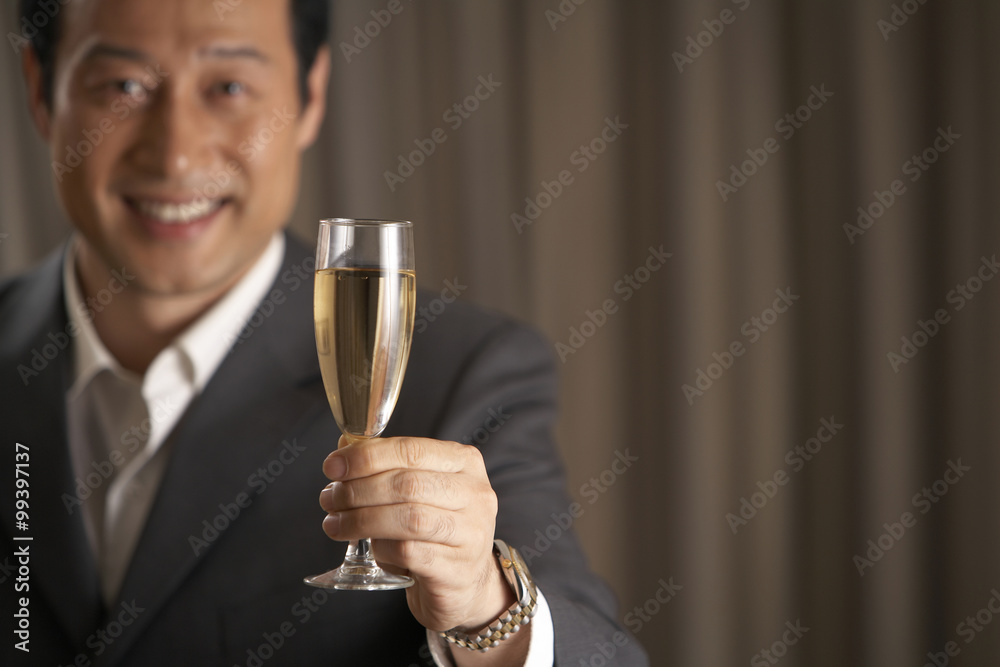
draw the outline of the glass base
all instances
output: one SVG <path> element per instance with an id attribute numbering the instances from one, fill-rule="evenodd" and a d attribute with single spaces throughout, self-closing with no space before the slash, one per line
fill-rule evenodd
<path id="1" fill-rule="evenodd" d="M 358 543 L 352 542 L 349 547 L 343 564 L 339 567 L 322 574 L 305 578 L 304 583 L 316 587 L 341 590 L 392 590 L 408 588 L 415 583 L 413 579 L 407 576 L 392 574 L 380 568 L 371 556 L 370 541 L 363 540 Z"/>
<path id="2" fill-rule="evenodd" d="M 304 582 L 309 585 L 322 588 L 342 590 L 390 590 L 403 589 L 413 585 L 414 581 L 410 577 L 391 574 L 378 567 L 372 569 L 342 566 L 326 573 L 305 578 Z"/>

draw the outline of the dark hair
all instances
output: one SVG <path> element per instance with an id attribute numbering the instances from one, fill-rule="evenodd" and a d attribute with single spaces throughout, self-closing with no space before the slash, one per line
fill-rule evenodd
<path id="1" fill-rule="evenodd" d="M 303 104 L 309 101 L 307 76 L 320 48 L 327 40 L 329 11 L 329 0 L 290 0 L 293 45 L 297 56 L 300 97 Z M 55 57 L 60 37 L 60 24 L 59 15 L 61 8 L 68 0 L 20 0 L 21 25 L 32 25 L 37 29 L 29 41 L 39 61 L 42 75 L 43 93 L 46 104 L 51 108 L 52 100 Z M 33 19 L 40 14 L 45 18 L 32 23 Z"/>

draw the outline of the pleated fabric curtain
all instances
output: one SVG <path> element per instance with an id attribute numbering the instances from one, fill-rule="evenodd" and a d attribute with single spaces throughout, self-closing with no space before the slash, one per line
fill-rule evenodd
<path id="1" fill-rule="evenodd" d="M 998 223 L 999 6 L 990 2 L 690 0 L 421 2 L 335 2 L 328 123 L 306 160 L 301 200 L 292 225 L 310 240 L 322 216 L 390 216 L 416 220 L 419 281 L 528 320 L 550 337 L 561 374 L 562 410 L 558 433 L 578 514 L 573 520 L 595 569 L 607 577 L 621 600 L 621 619 L 650 651 L 653 665 L 709 665 L 921 665 L 951 651 L 953 664 L 986 665 L 1000 660 L 1000 635 L 989 604 L 1000 610 L 1000 499 L 997 416 Z M 8 49 L 0 57 L 0 141 L 0 271 L 10 273 L 34 262 L 68 230 L 51 194 L 49 159 L 30 131 L 17 59 Z M 3 34 L 16 29 L 10 9 L 0 17 Z"/>

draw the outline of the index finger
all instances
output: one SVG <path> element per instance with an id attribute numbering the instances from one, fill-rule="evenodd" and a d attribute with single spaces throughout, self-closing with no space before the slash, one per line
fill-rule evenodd
<path id="1" fill-rule="evenodd" d="M 323 465 L 324 474 L 333 481 L 356 479 L 391 470 L 404 469 L 413 469 L 449 473 L 457 473 L 477 465 L 483 467 L 481 453 L 473 446 L 427 438 L 407 437 L 366 439 L 341 448 L 329 455 Z"/>

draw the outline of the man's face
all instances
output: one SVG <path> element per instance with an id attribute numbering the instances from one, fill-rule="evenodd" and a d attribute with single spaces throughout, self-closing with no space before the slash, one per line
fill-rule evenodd
<path id="1" fill-rule="evenodd" d="M 83 0 L 63 8 L 51 109 L 44 111 L 43 131 L 49 143 L 58 192 L 70 218 L 86 240 L 79 260 L 84 275 L 124 266 L 137 276 L 136 285 L 146 292 L 165 295 L 195 294 L 227 288 L 246 271 L 290 214 L 297 193 L 300 152 L 315 138 L 323 103 L 301 107 L 288 0 L 245 1 L 219 16 L 214 3 L 203 0 Z"/>

